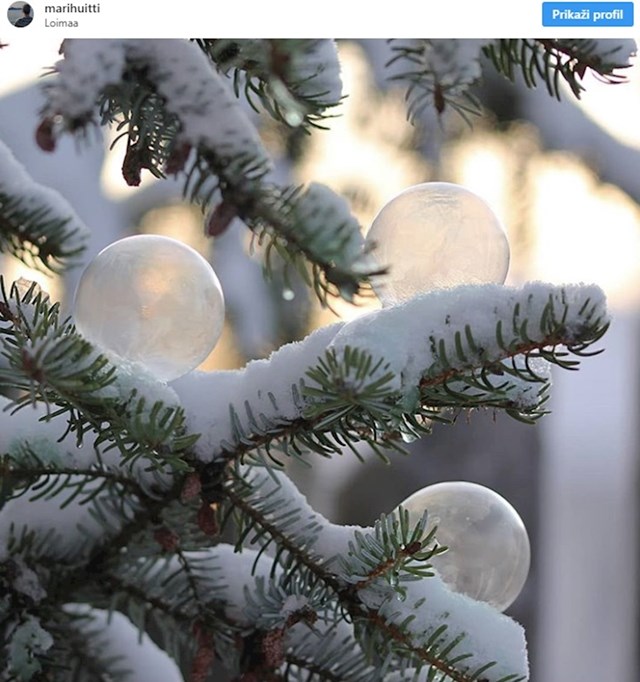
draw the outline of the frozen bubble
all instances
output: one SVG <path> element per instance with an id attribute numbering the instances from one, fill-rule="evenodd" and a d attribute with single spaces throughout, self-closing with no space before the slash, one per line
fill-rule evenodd
<path id="1" fill-rule="evenodd" d="M 379 265 L 389 267 L 389 273 L 375 284 L 375 290 L 384 306 L 391 306 L 408 300 L 417 294 L 464 284 L 504 283 L 508 269 L 510 257 L 508 240 L 502 225 L 484 200 L 463 187 L 451 183 L 434 182 L 416 185 L 405 190 L 384 206 L 375 218 L 367 236 L 367 244 L 377 244 L 373 254 Z"/>
<path id="2" fill-rule="evenodd" d="M 439 544 L 447 546 L 449 550 L 431 561 L 442 579 L 452 590 L 466 595 L 476 600 L 486 602 L 503 612 L 519 595 L 526 581 L 530 565 L 530 545 L 526 529 L 518 513 L 504 498 L 490 489 L 474 483 L 459 481 L 451 481 L 428 486 L 410 496 L 402 505 L 409 513 L 411 522 L 415 525 L 427 510 L 427 532 L 437 525 L 435 537 Z"/>
<path id="3" fill-rule="evenodd" d="M 90 341 L 128 360 L 140 363 L 161 380 L 170 381 L 194 369 L 207 357 L 221 335 L 224 319 L 224 300 L 219 281 L 209 263 L 192 248 L 176 240 L 156 235 L 138 235 L 119 240 L 101 251 L 83 273 L 76 292 L 74 310 L 77 330 Z"/>

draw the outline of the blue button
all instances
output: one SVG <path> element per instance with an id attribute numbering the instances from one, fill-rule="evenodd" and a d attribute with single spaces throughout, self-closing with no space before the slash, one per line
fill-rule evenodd
<path id="1" fill-rule="evenodd" d="M 634 23 L 634 2 L 590 2 L 542 2 L 542 25 L 546 27 L 632 27 Z"/>

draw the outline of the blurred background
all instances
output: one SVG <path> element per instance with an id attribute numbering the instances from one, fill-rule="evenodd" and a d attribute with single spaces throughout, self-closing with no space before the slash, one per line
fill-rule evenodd
<path id="1" fill-rule="evenodd" d="M 384 40 L 339 43 L 345 99 L 325 129 L 308 135 L 252 114 L 284 182 L 323 182 L 347 197 L 365 232 L 379 208 L 409 185 L 430 180 L 456 181 L 483 197 L 501 218 L 510 238 L 512 257 L 508 285 L 537 279 L 555 283 L 594 282 L 606 291 L 614 323 L 600 344 L 606 352 L 586 360 L 579 372 L 555 372 L 549 416 L 531 427 L 486 410 L 461 415 L 453 426 L 436 425 L 432 436 L 409 445 L 410 456 L 393 455 L 390 467 L 363 450 L 364 465 L 351 455 L 315 462 L 311 469 L 293 465 L 291 473 L 317 509 L 336 522 L 368 524 L 423 486 L 443 480 L 469 480 L 487 485 L 506 497 L 522 516 L 531 536 L 533 564 L 527 587 L 508 613 L 526 625 L 534 682 L 635 682 L 640 679 L 638 585 L 640 552 L 638 514 L 640 426 L 640 79 L 636 66 L 628 70 L 628 83 L 613 86 L 586 77 L 586 90 L 579 104 L 567 89 L 562 103 L 551 98 L 543 88 L 529 90 L 521 83 L 512 85 L 484 64 L 484 81 L 476 92 L 486 111 L 469 126 L 455 115 L 407 123 L 403 89 L 388 81 L 384 66 L 390 49 Z M 224 288 L 228 318 L 223 338 L 203 367 L 209 370 L 237 367 L 340 317 L 349 320 L 378 305 L 370 299 L 355 307 L 336 300 L 333 311 L 321 310 L 300 282 L 277 272 L 270 283 L 262 279 L 259 245 L 252 244 L 247 230 L 236 221 L 222 237 L 205 240 L 200 210 L 181 203 L 178 183 L 147 178 L 138 188 L 128 187 L 121 178 L 122 145 L 108 151 L 115 134 L 98 130 L 81 142 L 63 138 L 54 154 L 45 154 L 35 145 L 34 134 L 42 101 L 36 81 L 59 58 L 57 41 L 36 45 L 15 44 L 0 50 L 0 137 L 37 180 L 62 192 L 92 231 L 86 262 L 111 241 L 136 232 L 165 234 L 188 242 L 212 260 Z M 59 280 L 31 271 L 16 261 L 4 257 L 1 270 L 6 279 L 35 278 L 55 298 L 70 307 L 80 268 Z"/>

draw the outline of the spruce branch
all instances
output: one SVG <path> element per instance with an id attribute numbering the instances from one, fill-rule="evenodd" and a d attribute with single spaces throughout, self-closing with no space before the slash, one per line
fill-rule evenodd
<path id="1" fill-rule="evenodd" d="M 147 397 L 136 388 L 132 389 L 124 372 L 77 333 L 70 319 L 60 321 L 58 304 L 52 304 L 47 296 L 33 283 L 13 283 L 8 293 L 3 280 L 0 276 L 0 342 L 8 367 L 0 371 L 0 385 L 20 390 L 21 394 L 15 401 L 14 410 L 43 401 L 47 406 L 51 419 L 65 414 L 69 423 L 69 432 L 74 433 L 81 444 L 87 431 L 96 434 L 94 446 L 118 447 L 125 462 L 132 466 L 141 458 L 146 458 L 159 470 L 169 466 L 175 470 L 188 469 L 183 453 L 193 445 L 198 436 L 185 435 L 183 409 L 156 400 L 150 405 Z M 169 391 L 166 399 L 173 399 Z"/>
<path id="2" fill-rule="evenodd" d="M 550 95 L 560 100 L 562 92 L 560 84 L 564 81 L 578 100 L 584 88 L 582 81 L 588 70 L 607 83 L 614 84 L 626 81 L 626 75 L 620 72 L 629 67 L 629 56 L 615 40 L 610 41 L 610 47 L 605 46 L 605 42 L 592 39 L 502 39 L 483 46 L 483 52 L 491 61 L 497 71 L 513 82 L 517 72 L 520 72 L 528 88 L 536 87 L 539 79 L 544 83 Z"/>
<path id="3" fill-rule="evenodd" d="M 491 308 L 483 312 L 483 325 L 467 325 L 459 314 L 478 293 L 476 287 L 419 298 L 398 309 L 385 311 L 331 330 L 328 354 L 311 371 L 296 400 L 303 422 L 296 425 L 321 432 L 326 443 L 343 444 L 342 431 L 374 429 L 377 437 L 398 427 L 398 417 L 410 413 L 406 387 L 425 392 L 444 385 L 454 387 L 475 371 L 488 370 L 474 377 L 474 389 L 493 395 L 493 377 L 527 380 L 536 386 L 547 379 L 542 370 L 530 362 L 508 365 L 508 359 L 530 355 L 571 366 L 561 353 L 587 354 L 606 329 L 607 319 L 600 293 L 592 288 L 545 287 L 538 285 L 520 291 L 492 288 Z M 436 550 L 422 534 L 422 527 L 410 528 L 402 516 L 383 517 L 369 532 L 339 531 L 344 563 L 336 562 L 335 546 L 324 537 L 327 523 L 306 508 L 292 488 L 284 488 L 277 472 L 244 467 L 235 470 L 230 461 L 213 463 L 191 462 L 200 473 L 213 466 L 219 470 L 200 485 L 205 501 L 214 498 L 237 510 L 244 520 L 239 528 L 239 542 L 252 541 L 259 546 L 255 562 L 272 549 L 271 571 L 282 571 L 288 576 L 275 587 L 258 582 L 248 603 L 263 627 L 243 636 L 252 662 L 248 669 L 275 675 L 275 661 L 287 665 L 284 644 L 289 635 L 279 607 L 287 596 L 314 595 L 308 613 L 334 624 L 347 613 L 354 621 L 365 651 L 377 650 L 385 666 L 428 664 L 437 674 L 468 682 L 492 670 L 487 664 L 471 669 L 467 649 L 476 650 L 453 629 L 426 629 L 389 599 L 403 594 L 414 611 L 426 598 L 415 586 L 430 582 L 429 559 Z M 185 479 L 175 474 L 170 488 L 152 497 L 143 487 L 119 514 L 125 521 L 95 544 L 86 562 L 65 572 L 65 584 L 87 584 L 85 575 L 116 575 L 154 597 L 150 584 L 159 576 L 153 564 L 166 553 L 173 555 L 173 566 L 162 585 L 172 593 L 171 604 L 192 614 L 192 618 L 212 626 L 212 636 L 233 637 L 231 630 L 204 610 L 199 612 L 201 568 L 193 567 L 178 533 L 175 542 L 157 538 L 157 530 L 177 527 L 181 514 L 172 512 L 183 495 Z M 42 299 L 17 300 L 8 299 L 3 310 L 9 328 L 38 329 L 33 320 L 49 319 L 47 307 L 38 308 Z M 423 326 L 428 319 L 430 332 L 408 329 L 406 338 L 396 338 L 395 350 L 386 363 L 374 361 L 377 345 L 386 343 L 380 330 L 401 328 L 397 321 L 406 317 Z M 131 617 L 141 627 L 147 627 L 141 602 L 130 591 Z M 264 425 L 260 438 L 270 432 L 268 420 L 246 406 L 249 423 Z M 438 324 L 434 316 L 446 301 L 446 318 Z M 355 334 L 364 349 L 355 350 L 348 344 Z M 487 679 L 507 680 L 498 667 Z M 420 359 L 415 368 L 405 364 L 405 355 Z M 139 565 L 141 556 L 153 557 L 155 562 Z M 106 527 L 111 507 L 102 507 Z M 196 505 L 189 505 L 192 527 Z M 183 646 L 166 639 L 166 648 Z M 32 312 L 19 314 L 22 302 Z M 235 430 L 244 428 L 236 415 Z M 277 428 L 292 426 L 286 419 Z M 168 637 L 173 626 L 164 625 Z M 138 546 L 140 551 L 120 551 Z"/>
<path id="4" fill-rule="evenodd" d="M 463 640 L 460 636 L 449 640 L 445 637 L 446 627 L 437 628 L 425 643 L 417 643 L 405 627 L 410 623 L 410 618 L 400 625 L 389 621 L 372 609 L 361 614 L 365 619 L 365 627 L 375 629 L 375 644 L 379 655 L 383 656 L 385 651 L 391 649 L 399 659 L 394 660 L 395 665 L 401 665 L 400 661 L 415 666 L 416 675 L 426 667 L 428 671 L 427 676 L 428 682 L 437 680 L 443 682 L 485 682 L 490 678 L 478 677 L 488 672 L 496 665 L 493 661 L 475 668 L 469 668 L 467 662 L 471 657 L 470 653 L 451 655 Z M 527 678 L 516 674 L 508 674 L 494 679 L 498 682 L 521 682 Z"/>
<path id="5" fill-rule="evenodd" d="M 243 171 L 250 178 L 239 183 L 228 177 L 227 162 L 217 161 L 213 155 L 197 156 L 187 173 L 185 195 L 192 201 L 206 206 L 213 202 L 218 207 L 232 208 L 234 216 L 239 217 L 255 235 L 255 242 L 263 251 L 266 274 L 272 274 L 276 255 L 283 260 L 287 267 L 298 273 L 307 284 L 312 287 L 321 303 L 328 305 L 328 297 L 338 295 L 351 302 L 358 293 L 370 293 L 370 282 L 373 277 L 384 274 L 384 270 L 371 260 L 369 252 L 364 248 L 359 226 L 351 214 L 346 202 L 324 185 L 314 183 L 305 188 L 298 186 L 279 186 L 261 177 L 252 177 L 254 171 L 250 167 Z M 214 184 L 209 183 L 213 173 L 217 178 Z"/>
<path id="6" fill-rule="evenodd" d="M 341 87 L 337 54 L 334 41 L 328 40 L 275 39 L 249 40 L 217 39 L 202 39 L 195 41 L 223 73 L 231 74 L 235 91 L 237 96 L 242 92 L 251 106 L 258 111 L 258 103 L 275 119 L 289 126 L 320 127 L 327 111 L 339 104 Z"/>
<path id="7" fill-rule="evenodd" d="M 127 600 L 131 600 L 145 606 L 145 612 L 154 610 L 159 612 L 175 621 L 178 630 L 183 631 L 191 625 L 193 618 L 193 614 L 180 608 L 156 595 L 152 594 L 138 585 L 130 583 L 114 574 L 104 574 L 100 582 L 100 591 L 104 601 L 97 601 L 96 606 L 116 605 L 126 614 L 132 613 L 133 609 L 125 605 Z M 114 594 L 118 596 L 114 605 Z"/>
<path id="8" fill-rule="evenodd" d="M 340 637 L 336 630 L 324 633 L 319 643 L 315 635 L 309 632 L 293 641 L 286 653 L 286 663 L 285 674 L 292 682 L 296 680 L 316 682 L 370 682 L 379 676 L 366 658 L 362 650 L 353 637 Z"/>
<path id="9" fill-rule="evenodd" d="M 105 654 L 104 649 L 104 635 L 85 615 L 64 612 L 52 614 L 47 622 L 53 637 L 53 644 L 47 655 L 51 660 L 62 663 L 55 666 L 60 676 L 75 682 L 126 682 L 130 677 L 130 673 L 122 663 L 122 656 Z"/>
<path id="10" fill-rule="evenodd" d="M 625 41 L 585 39 L 505 39 L 490 42 L 475 40 L 396 40 L 390 41 L 393 55 L 386 65 L 393 70 L 389 80 L 406 83 L 407 116 L 412 121 L 419 119 L 430 109 L 441 115 L 448 109 L 454 110 L 470 125 L 472 117 L 483 114 L 480 103 L 470 90 L 481 77 L 480 51 L 489 59 L 495 69 L 513 82 L 517 72 L 521 73 L 527 87 L 534 88 L 540 80 L 544 83 L 550 95 L 560 100 L 561 94 L 560 82 L 565 81 L 578 99 L 584 88 L 582 81 L 586 72 L 589 71 L 608 84 L 622 83 L 627 79 L 621 71 L 629 67 L 629 53 Z"/>
<path id="11" fill-rule="evenodd" d="M 581 358 L 590 354 L 609 326 L 603 293 L 596 287 L 531 285 L 518 289 L 486 285 L 435 292 L 417 297 L 399 307 L 382 310 L 315 334 L 296 346 L 295 352 L 285 346 L 270 357 L 271 374 L 262 363 L 249 364 L 243 371 L 199 376 L 194 385 L 223 393 L 229 398 L 214 408 L 213 414 L 190 398 L 190 380 L 175 385 L 178 394 L 192 405 L 186 418 L 193 431 L 213 420 L 219 426 L 215 434 L 202 436 L 203 450 L 196 445 L 196 456 L 203 460 L 236 460 L 251 457 L 257 462 L 280 464 L 283 457 L 304 457 L 309 451 L 327 457 L 351 448 L 356 454 L 358 443 L 364 442 L 384 457 L 384 449 L 402 450 L 402 441 L 429 433 L 431 426 L 422 419 L 445 420 L 441 408 L 470 409 L 484 407 L 504 410 L 512 417 L 530 422 L 543 415 L 550 381 L 550 365 L 575 370 Z M 474 325 L 467 322 L 470 308 L 478 313 Z"/>
<path id="12" fill-rule="evenodd" d="M 478 116 L 483 112 L 479 102 L 468 90 L 481 76 L 479 57 L 482 41 L 449 39 L 443 40 L 423 39 L 419 40 L 390 40 L 393 57 L 386 63 L 387 68 L 394 67 L 394 71 L 389 80 L 406 82 L 407 118 L 413 122 L 419 120 L 427 110 L 435 110 L 439 116 L 448 108 L 453 109 L 469 124 L 471 116 Z"/>
<path id="13" fill-rule="evenodd" d="M 59 496 L 63 495 L 62 505 L 75 501 L 80 504 L 86 504 L 98 496 L 107 492 L 120 498 L 124 494 L 132 494 L 139 498 L 146 493 L 140 484 L 122 472 L 104 469 L 97 466 L 78 468 L 44 461 L 30 449 L 21 447 L 16 453 L 6 454 L 0 458 L 0 477 L 3 487 L 0 497 L 0 506 L 9 500 L 29 493 L 31 500 L 42 499 L 55 499 L 59 502 Z"/>
<path id="14" fill-rule="evenodd" d="M 471 682 L 478 679 L 468 664 L 472 657 L 470 653 L 459 653 L 460 645 L 468 636 L 463 632 L 450 634 L 448 622 L 429 631 L 425 626 L 412 626 L 413 613 L 429 599 L 411 586 L 432 582 L 427 561 L 438 550 L 431 545 L 433 533 L 424 537 L 425 517 L 413 528 L 409 527 L 408 516 L 404 510 L 382 518 L 372 529 L 359 530 L 333 526 L 308 507 L 289 481 L 280 475 L 255 468 L 242 467 L 244 485 L 251 491 L 242 497 L 242 515 L 250 516 L 256 536 L 268 536 L 277 546 L 274 566 L 281 560 L 282 552 L 294 554 L 297 561 L 327 588 L 326 604 L 333 600 L 354 620 L 361 643 L 366 651 L 375 651 L 385 659 L 406 658 L 419 665 L 426 663 L 455 682 Z M 500 682 L 520 677 L 497 675 L 490 678 Z M 404 561 L 395 561 L 397 551 L 403 547 L 405 552 Z M 299 553 L 296 548 L 308 545 L 311 552 Z M 281 513 L 286 500 L 292 514 Z M 389 572 L 389 559 L 394 559 L 394 571 Z M 407 599 L 408 610 L 401 607 L 404 602 L 398 595 Z M 412 561 L 418 562 L 423 566 L 411 566 Z M 260 558 L 260 551 L 256 556 L 254 567 Z M 271 568 L 272 577 L 278 574 Z M 488 663 L 481 668 L 488 671 Z"/>
<path id="15" fill-rule="evenodd" d="M 335 673 L 332 669 L 327 669 L 312 660 L 308 660 L 301 656 L 287 654 L 286 657 L 287 668 L 285 668 L 285 673 L 286 679 L 314 682 L 342 682 L 355 678 L 341 671 Z M 295 671 L 290 670 L 292 665 Z"/>
<path id="16" fill-rule="evenodd" d="M 204 207 L 215 206 L 207 228 L 212 234 L 221 230 L 236 216 L 243 220 L 265 247 L 267 271 L 270 267 L 269 252 L 279 253 L 309 281 L 323 302 L 335 293 L 350 301 L 356 293 L 366 290 L 371 277 L 381 272 L 365 252 L 360 230 L 345 202 L 327 188 L 315 184 L 305 189 L 277 185 L 268 179 L 271 163 L 254 128 L 204 53 L 194 44 L 183 41 L 65 41 L 64 60 L 55 66 L 55 76 L 44 89 L 48 99 L 43 121 L 56 121 L 52 128 L 54 136 L 66 131 L 79 135 L 95 122 L 96 107 L 100 113 L 100 124 L 115 123 L 128 141 L 123 170 L 127 182 L 138 184 L 142 168 L 159 176 L 166 173 L 185 175 L 184 195 Z M 99 79 L 92 77 L 96 66 L 102 71 Z"/>
<path id="17" fill-rule="evenodd" d="M 35 182 L 4 144 L 0 141 L 0 252 L 12 254 L 30 267 L 57 273 L 72 265 L 77 264 L 78 258 L 84 250 L 88 231 L 69 204 L 56 192 Z"/>
<path id="18" fill-rule="evenodd" d="M 140 497 L 123 495 L 121 499 L 114 500 L 112 495 L 98 496 L 90 501 L 92 515 L 104 528 L 104 532 L 94 533 L 85 539 L 79 528 L 69 530 L 76 536 L 64 538 L 66 542 L 75 540 L 74 553 L 67 559 L 60 555 L 60 548 L 56 546 L 56 537 L 51 533 L 43 537 L 38 524 L 38 514 L 48 507 L 39 506 L 29 510 L 32 518 L 25 532 L 20 537 L 12 533 L 6 548 L 9 556 L 21 561 L 20 557 L 28 557 L 33 566 L 37 565 L 39 574 L 47 577 L 47 600 L 53 604 L 73 601 L 78 594 L 91 593 L 91 586 L 100 582 L 100 577 L 122 565 L 123 560 L 134 562 L 138 554 L 134 548 L 144 543 L 132 541 L 142 540 L 158 522 L 164 510 L 178 495 L 177 485 L 160 497 L 152 497 L 140 490 Z M 160 556 L 160 549 L 156 543 L 154 552 L 146 549 L 144 557 Z M 56 558 L 55 569 L 51 571 L 51 558 Z M 3 522 L 7 524 L 7 513 L 11 513 L 7 506 Z M 141 572 L 145 566 L 139 566 Z"/>
<path id="19" fill-rule="evenodd" d="M 338 590 L 341 587 L 330 571 L 323 568 L 322 563 L 310 550 L 314 543 L 313 522 L 307 524 L 308 535 L 302 540 L 298 536 L 287 533 L 287 526 L 298 522 L 300 512 L 293 507 L 284 495 L 264 499 L 259 498 L 259 489 L 252 485 L 247 485 L 242 475 L 230 469 L 228 483 L 225 489 L 225 495 L 234 508 L 239 511 L 244 519 L 238 533 L 237 543 L 239 548 L 250 536 L 253 543 L 266 536 L 289 555 L 295 562 L 287 561 L 287 568 L 294 568 L 296 563 L 302 565 L 319 580 L 334 590 Z M 268 544 L 263 543 L 266 549 Z"/>
<path id="20" fill-rule="evenodd" d="M 34 283 L 21 281 L 12 284 L 7 294 L 4 278 L 0 278 L 0 337 L 2 344 L 2 353 L 10 366 L 0 374 L 3 385 L 23 390 L 25 395 L 17 400 L 17 405 L 32 404 L 40 398 L 48 403 L 50 397 L 59 396 L 60 400 L 73 405 L 80 399 L 90 400 L 90 395 L 96 404 L 104 397 L 96 394 L 114 381 L 115 369 L 109 367 L 106 358 L 95 354 L 90 344 L 75 334 L 70 321 L 59 321 L 59 305 L 51 303 L 48 296 Z"/>
<path id="21" fill-rule="evenodd" d="M 34 207 L 32 201 L 0 191 L 0 252 L 11 254 L 31 268 L 40 269 L 47 269 L 53 272 L 60 272 L 69 264 L 76 261 L 84 249 L 84 241 L 79 239 L 79 230 L 73 228 L 71 218 L 60 218 L 54 215 L 48 205 Z"/>
<path id="22" fill-rule="evenodd" d="M 148 552 L 136 560 L 126 558 L 104 572 L 97 591 L 94 585 L 87 583 L 87 599 L 94 605 L 103 608 L 116 609 L 125 614 L 140 631 L 150 633 L 159 640 L 162 647 L 184 670 L 192 669 L 192 679 L 197 679 L 195 672 L 207 663 L 207 670 L 217 655 L 218 647 L 212 644 L 216 642 L 227 648 L 233 648 L 235 641 L 247 628 L 224 612 L 221 586 L 215 582 L 215 572 L 210 551 L 200 549 L 194 552 L 177 552 L 162 556 Z"/>
<path id="23" fill-rule="evenodd" d="M 350 627 L 341 619 L 321 582 L 314 578 L 304 577 L 300 571 L 290 571 L 280 565 L 276 565 L 264 554 L 248 549 L 236 554 L 230 545 L 219 545 L 209 551 L 215 569 L 215 583 L 223 588 L 221 595 L 226 614 L 242 626 L 242 644 L 238 657 L 230 667 L 253 679 L 269 679 L 270 675 L 278 674 L 278 679 L 289 680 L 297 679 L 297 669 L 292 667 L 290 660 L 294 657 L 298 663 L 304 660 L 330 671 L 353 671 L 358 665 L 355 659 L 359 659 L 361 667 L 369 667 L 364 662 L 359 647 L 353 638 Z M 344 680 L 354 680 L 349 674 L 345 674 Z M 211 577 L 214 573 L 210 568 L 206 573 Z"/>
<path id="24" fill-rule="evenodd" d="M 151 498 L 146 495 L 141 499 L 138 507 L 133 515 L 122 524 L 117 534 L 104 543 L 95 546 L 86 565 L 82 570 L 90 575 L 98 573 L 113 562 L 117 565 L 120 553 L 122 549 L 132 544 L 133 538 L 148 531 L 149 527 L 155 524 L 161 516 L 164 509 L 174 500 L 179 498 L 180 490 L 180 479 L 176 476 L 171 487 L 160 497 Z"/>
<path id="25" fill-rule="evenodd" d="M 429 561 L 445 550 L 435 542 L 436 526 L 426 533 L 426 515 L 414 528 L 410 525 L 408 512 L 403 509 L 389 516 L 383 515 L 375 525 L 372 533 L 355 532 L 353 541 L 349 543 L 349 554 L 341 558 L 341 572 L 344 580 L 352 584 L 354 590 L 358 591 L 369 587 L 376 582 L 385 582 L 401 592 L 400 575 L 407 579 L 420 579 L 430 577 L 434 574 Z"/>
<path id="26" fill-rule="evenodd" d="M 58 563 L 47 581 L 47 596 L 42 605 L 55 609 L 55 605 L 79 600 L 97 607 L 122 610 L 141 631 L 153 625 L 164 636 L 163 647 L 179 661 L 183 653 L 191 650 L 193 642 L 189 636 L 190 629 L 196 618 L 202 619 L 206 615 L 206 624 L 219 630 L 221 621 L 193 593 L 192 574 L 185 571 L 185 563 L 194 562 L 178 551 L 178 567 L 165 560 L 165 572 L 154 569 L 160 559 L 159 549 L 144 552 L 145 563 L 136 558 L 143 543 L 138 541 L 156 525 L 170 503 L 178 497 L 180 489 L 177 485 L 161 499 L 150 497 L 140 490 L 140 499 L 128 503 L 128 514 L 120 514 L 121 524 L 117 531 L 94 541 L 90 550 L 82 560 L 68 565 Z M 40 561 L 44 561 L 41 571 L 46 572 L 47 551 L 45 544 Z M 156 595 L 159 587 L 168 589 L 169 599 Z M 143 579 L 149 577 L 149 566 L 154 568 L 153 574 L 154 580 L 153 586 Z M 25 551 L 26 547 L 23 542 L 21 547 L 8 548 L 13 552 Z M 33 545 L 28 555 L 34 557 Z M 180 589 L 176 581 L 184 584 Z M 229 637 L 227 624 L 223 623 Z"/>

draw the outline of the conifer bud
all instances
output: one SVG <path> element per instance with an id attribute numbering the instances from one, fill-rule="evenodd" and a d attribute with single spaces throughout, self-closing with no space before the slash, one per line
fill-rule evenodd
<path id="1" fill-rule="evenodd" d="M 56 142 L 53 130 L 54 125 L 52 117 L 44 117 L 38 126 L 35 133 L 35 141 L 39 148 L 46 152 L 53 152 L 56 146 Z"/>

